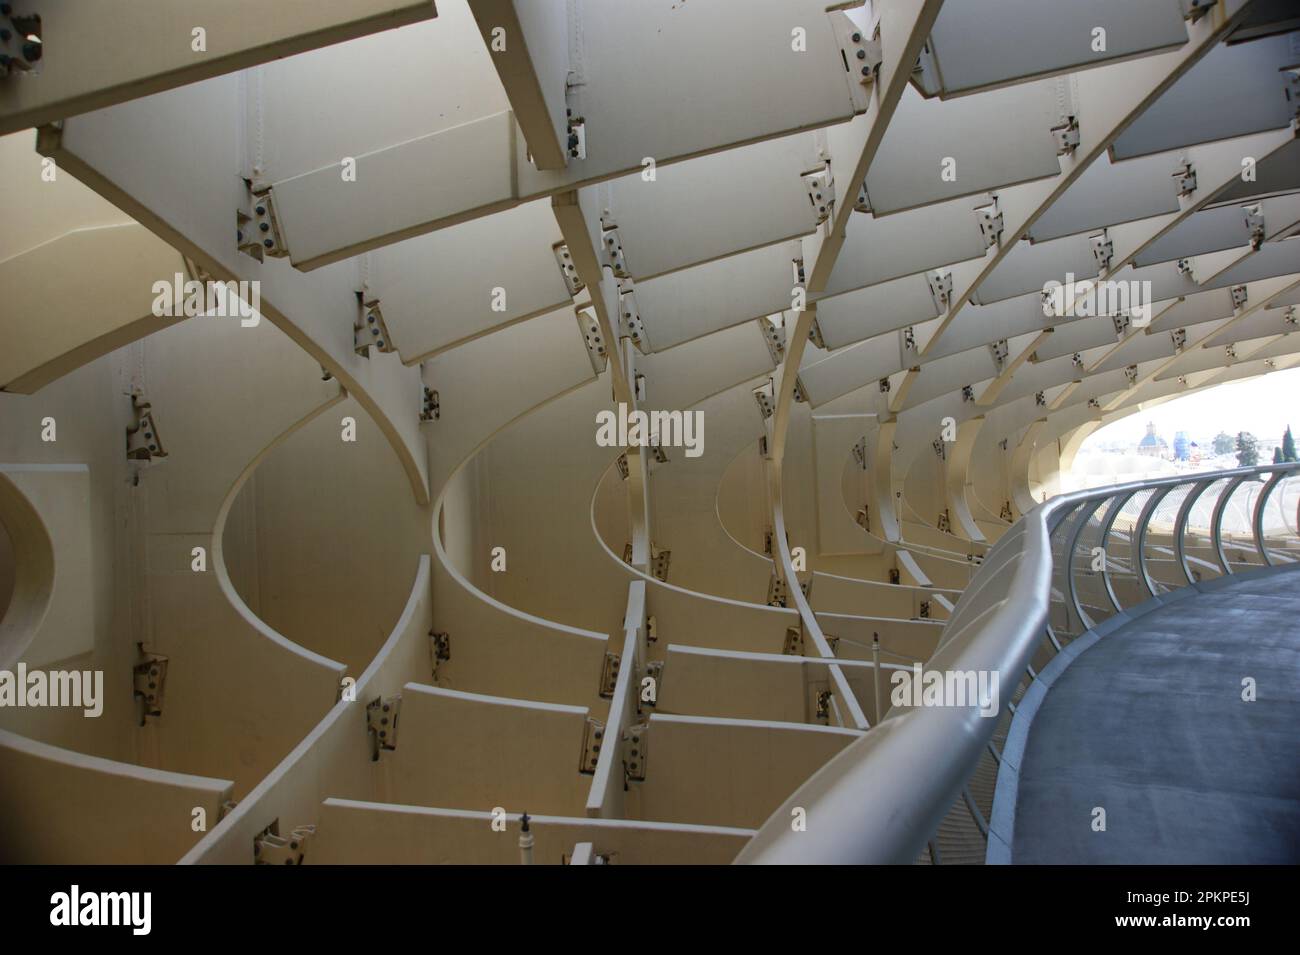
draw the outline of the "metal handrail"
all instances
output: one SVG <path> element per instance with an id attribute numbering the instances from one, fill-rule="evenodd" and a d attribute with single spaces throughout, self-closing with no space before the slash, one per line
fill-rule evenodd
<path id="1" fill-rule="evenodd" d="M 940 823 L 963 793 L 981 757 L 990 752 L 997 719 L 981 716 L 978 703 L 965 706 L 893 706 L 881 721 L 816 772 L 771 815 L 735 860 L 739 863 L 912 863 L 933 839 Z M 1300 464 L 1271 465 L 1188 475 L 1080 491 L 1051 498 L 1026 514 L 989 549 L 979 570 L 953 610 L 926 670 L 997 673 L 1007 704 L 1023 677 L 1038 678 L 1029 661 L 1041 646 L 1061 650 L 1049 622 L 1054 567 L 1051 536 L 1077 507 L 1085 522 L 1101 502 L 1123 496 L 1114 513 L 1140 490 L 1155 491 L 1144 507 L 1133 540 L 1136 576 L 1156 595 L 1144 554 L 1147 526 L 1159 500 L 1175 487 L 1205 485 L 1226 478 L 1229 493 L 1250 477 L 1269 473 L 1253 512 L 1252 530 L 1266 566 L 1272 564 L 1262 535 L 1265 501 L 1286 475 L 1300 474 Z M 1211 531 L 1213 550 L 1221 553 L 1222 508 L 1215 507 Z M 1064 598 L 1067 608 L 1078 601 L 1074 576 L 1069 573 Z M 1188 507 L 1180 510 L 1178 556 L 1181 564 Z M 1068 564 L 1077 533 L 1070 533 L 1071 549 L 1063 553 Z M 803 827 L 791 825 L 795 817 L 805 820 Z M 1225 573 L 1234 572 L 1225 558 Z M 1108 514 L 1106 534 L 1114 518 Z"/>

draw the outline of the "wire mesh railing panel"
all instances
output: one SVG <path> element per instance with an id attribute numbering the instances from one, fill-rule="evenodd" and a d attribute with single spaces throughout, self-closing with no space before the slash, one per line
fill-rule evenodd
<path id="1" fill-rule="evenodd" d="M 1225 477 L 1213 481 L 1197 495 L 1186 517 L 1183 534 L 1183 552 L 1188 571 L 1194 582 L 1207 581 L 1222 576 L 1223 572 L 1219 565 L 1213 537 L 1214 521 L 1220 500 L 1228 493 L 1235 483 L 1234 479 Z"/>
<path id="2" fill-rule="evenodd" d="M 1262 513 L 1261 530 L 1270 560 L 1275 565 L 1300 562 L 1300 475 L 1289 475 L 1280 480 L 1266 499 Z"/>
<path id="3" fill-rule="evenodd" d="M 1253 516 L 1265 482 L 1258 477 L 1251 477 L 1237 486 L 1229 496 L 1225 505 L 1221 525 L 1221 547 L 1228 566 L 1234 573 L 1265 566 L 1256 546 L 1253 530 Z"/>
<path id="4" fill-rule="evenodd" d="M 1176 541 L 1174 536 L 1176 520 L 1183 503 L 1195 486 L 1193 481 L 1173 487 L 1160 497 L 1148 520 L 1143 539 L 1142 558 L 1148 580 L 1155 595 L 1163 594 L 1187 584 L 1177 557 Z"/>
<path id="5" fill-rule="evenodd" d="M 1115 612 L 1105 588 L 1105 575 L 1107 556 L 1102 537 L 1113 501 L 1111 497 L 1086 505 L 1081 512 L 1082 525 L 1077 527 L 1072 557 L 1071 573 L 1077 612 L 1082 612 L 1085 627 L 1102 622 Z"/>

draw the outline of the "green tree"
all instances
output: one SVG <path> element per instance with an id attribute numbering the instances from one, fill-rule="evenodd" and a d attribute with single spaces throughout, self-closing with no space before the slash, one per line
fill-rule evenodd
<path id="1" fill-rule="evenodd" d="M 1295 441 L 1289 424 L 1284 433 L 1281 446 L 1282 462 L 1289 463 L 1298 461 Z"/>
<path id="2" fill-rule="evenodd" d="M 1272 464 L 1280 464 L 1284 463 L 1282 450 L 1281 447 L 1274 447 Z"/>
<path id="3" fill-rule="evenodd" d="M 1239 432 L 1236 439 L 1237 462 L 1240 467 L 1253 467 L 1259 464 L 1258 443 L 1254 435 L 1248 432 Z"/>
<path id="4" fill-rule="evenodd" d="M 1233 438 L 1226 433 L 1221 432 L 1213 438 L 1213 449 L 1216 455 L 1222 455 L 1232 453 L 1236 447 Z"/>

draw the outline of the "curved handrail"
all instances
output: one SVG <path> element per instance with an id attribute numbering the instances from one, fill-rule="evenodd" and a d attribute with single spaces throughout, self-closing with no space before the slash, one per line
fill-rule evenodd
<path id="1" fill-rule="evenodd" d="M 820 769 L 776 810 L 736 859 L 738 863 L 912 863 L 933 835 L 947 812 L 963 794 L 969 778 L 989 746 L 999 720 L 981 715 L 980 700 L 957 706 L 894 705 L 881 722 Z M 1266 498 L 1285 476 L 1300 473 L 1300 462 L 1188 475 L 1087 490 L 1054 497 L 1034 507 L 992 547 L 979 571 L 959 601 L 925 670 L 997 673 L 1006 701 L 1025 675 L 1037 679 L 1028 663 L 1046 635 L 1054 569 L 1050 536 L 1071 512 L 1095 513 L 1098 504 L 1143 490 L 1156 490 L 1144 508 L 1135 543 L 1140 548 L 1155 501 L 1176 486 L 1270 474 L 1255 510 L 1261 516 Z M 789 822 L 796 807 L 804 809 L 807 828 L 795 832 Z M 1067 605 L 1076 600 L 1075 579 L 1070 575 L 1063 598 Z M 1253 524 L 1258 535 L 1263 521 L 1257 516 Z"/>

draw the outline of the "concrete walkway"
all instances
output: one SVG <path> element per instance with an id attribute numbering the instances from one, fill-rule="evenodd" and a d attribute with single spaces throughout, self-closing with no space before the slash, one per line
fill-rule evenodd
<path id="1" fill-rule="evenodd" d="M 1013 863 L 1300 863 L 1300 572 L 1283 572 L 1187 597 L 1127 624 L 1082 653 L 1056 680 L 1031 723 L 1019 783 L 1012 854 Z M 1242 702 L 1242 680 L 1255 679 L 1257 702 Z M 1106 809 L 1106 831 L 1093 832 L 1094 806 Z"/>

